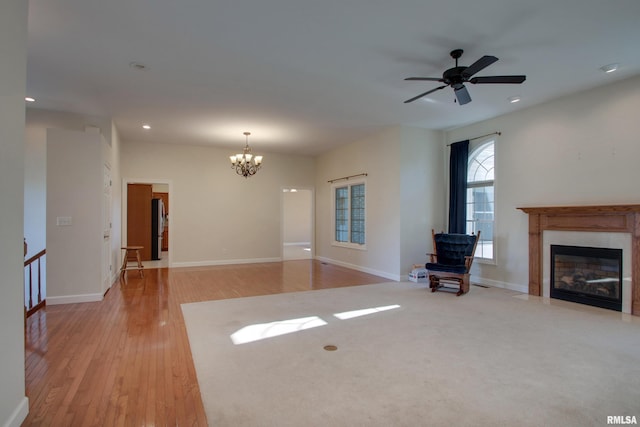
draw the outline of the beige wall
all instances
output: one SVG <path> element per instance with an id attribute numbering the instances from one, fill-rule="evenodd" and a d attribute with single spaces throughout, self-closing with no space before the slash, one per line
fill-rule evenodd
<path id="1" fill-rule="evenodd" d="M 0 426 L 19 426 L 28 413 L 28 399 L 25 397 L 23 291 L 20 285 L 23 281 L 23 236 L 24 149 L 24 124 L 27 30 L 27 2 L 20 0 L 3 0 L 0 4 L 0 104 L 0 207 L 0 289 L 0 340 L 2 347 L 0 354 Z"/>
<path id="2" fill-rule="evenodd" d="M 46 202 L 47 232 L 47 304 L 92 301 L 101 301 L 105 290 L 102 287 L 102 243 L 103 221 L 102 214 L 103 192 L 103 169 L 104 159 L 103 152 L 108 144 L 100 134 L 56 129 L 49 129 L 47 133 L 47 198 Z M 58 217 L 71 217 L 71 225 L 57 225 Z"/>
<path id="3" fill-rule="evenodd" d="M 497 265 L 475 264 L 475 278 L 487 283 L 526 291 L 528 284 L 528 216 L 515 208 L 522 206 L 640 203 L 640 169 L 637 164 L 640 157 L 640 121 L 637 113 L 640 108 L 640 77 L 636 77 L 573 95 L 449 132 L 446 140 L 452 142 L 496 131 L 503 133 L 496 141 L 496 215 Z"/>
<path id="4" fill-rule="evenodd" d="M 435 203 L 431 198 L 442 199 L 442 137 L 440 132 L 428 131 L 406 127 L 390 127 L 368 138 L 333 150 L 320 156 L 317 160 L 316 195 L 316 255 L 322 259 L 396 280 L 406 277 L 413 262 L 424 262 L 428 241 L 424 236 L 430 228 L 442 224 L 441 199 Z M 367 172 L 366 183 L 366 250 L 352 249 L 332 245 L 332 190 L 328 180 Z M 414 204 L 408 205 L 413 198 L 419 199 Z"/>
<path id="5" fill-rule="evenodd" d="M 169 224 L 171 232 L 169 252 L 169 261 L 174 266 L 207 265 L 280 260 L 282 248 L 282 205 L 281 198 L 282 188 L 313 188 L 315 171 L 314 158 L 272 153 L 259 153 L 264 155 L 263 167 L 255 176 L 246 179 L 236 174 L 229 166 L 229 155 L 233 154 L 233 150 L 201 146 L 124 141 L 121 148 L 122 181 L 153 182 L 169 183 L 171 210 Z"/>
<path id="6" fill-rule="evenodd" d="M 400 269 L 404 279 L 413 264 L 424 264 L 427 260 L 426 254 L 433 252 L 431 233 L 431 229 L 442 230 L 446 222 L 445 189 L 443 182 L 443 176 L 444 166 L 442 161 L 444 149 L 444 137 L 442 132 L 409 127 L 401 127 L 402 134 L 400 180 L 401 188 L 400 194 L 401 236 Z"/>
<path id="7" fill-rule="evenodd" d="M 155 183 L 157 184 L 152 184 L 152 191 L 154 192 L 163 193 L 167 193 L 169 190 L 169 185 L 167 184 Z"/>

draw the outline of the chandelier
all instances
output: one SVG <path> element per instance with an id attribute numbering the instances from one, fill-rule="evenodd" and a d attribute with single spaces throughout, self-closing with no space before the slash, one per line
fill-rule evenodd
<path id="1" fill-rule="evenodd" d="M 231 166 L 235 170 L 238 175 L 242 175 L 246 178 L 255 174 L 261 167 L 263 156 L 253 156 L 251 153 L 251 149 L 248 144 L 248 138 L 251 132 L 244 132 L 246 139 L 246 144 L 243 150 L 243 153 L 230 156 Z"/>

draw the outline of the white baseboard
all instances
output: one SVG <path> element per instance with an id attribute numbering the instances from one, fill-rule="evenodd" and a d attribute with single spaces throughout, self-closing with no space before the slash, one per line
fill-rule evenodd
<path id="1" fill-rule="evenodd" d="M 22 423 L 26 418 L 29 412 L 29 401 L 27 397 L 23 397 L 18 405 L 6 421 L 3 427 L 20 427 Z"/>
<path id="2" fill-rule="evenodd" d="M 98 302 L 103 300 L 103 294 L 99 293 L 97 294 L 85 294 L 79 295 L 57 296 L 47 296 L 46 301 L 46 305 L 56 305 L 77 303 L 94 302 Z"/>
<path id="3" fill-rule="evenodd" d="M 282 244 L 284 245 L 282 246 L 309 246 L 312 244 L 309 242 L 287 242 Z"/>
<path id="4" fill-rule="evenodd" d="M 268 258 L 246 259 L 215 260 L 211 260 L 191 262 L 173 262 L 170 267 L 192 267 L 215 266 L 222 265 L 245 264 L 264 263 L 277 262 L 281 262 L 283 258 L 279 257 L 274 258 Z"/>
<path id="5" fill-rule="evenodd" d="M 399 275 L 377 270 L 348 263 L 323 257 L 316 256 L 315 258 L 320 261 L 348 268 L 370 274 L 386 278 L 395 281 L 401 281 L 401 276 Z"/>
<path id="6" fill-rule="evenodd" d="M 471 274 L 471 284 L 475 283 L 482 284 L 489 286 L 507 289 L 528 294 L 528 285 L 515 284 L 506 282 L 498 281 L 490 279 L 482 278 Z"/>

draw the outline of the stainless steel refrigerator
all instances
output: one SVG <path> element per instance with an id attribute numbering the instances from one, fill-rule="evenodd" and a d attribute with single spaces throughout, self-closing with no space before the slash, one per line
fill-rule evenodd
<path id="1" fill-rule="evenodd" d="M 163 236 L 165 215 L 163 200 L 158 198 L 156 199 L 152 199 L 152 215 L 151 228 L 152 226 L 151 238 L 152 260 L 160 260 L 162 253 L 162 240 Z"/>

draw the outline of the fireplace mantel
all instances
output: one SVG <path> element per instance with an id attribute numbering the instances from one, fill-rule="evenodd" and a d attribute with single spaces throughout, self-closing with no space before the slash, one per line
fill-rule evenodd
<path id="1" fill-rule="evenodd" d="M 542 274 L 543 257 L 542 235 L 545 230 L 607 232 L 631 233 L 632 267 L 631 313 L 640 317 L 640 204 L 627 204 L 625 205 L 554 206 L 534 207 L 517 207 L 529 215 L 529 294 L 538 296 L 542 295 L 543 272 Z"/>

